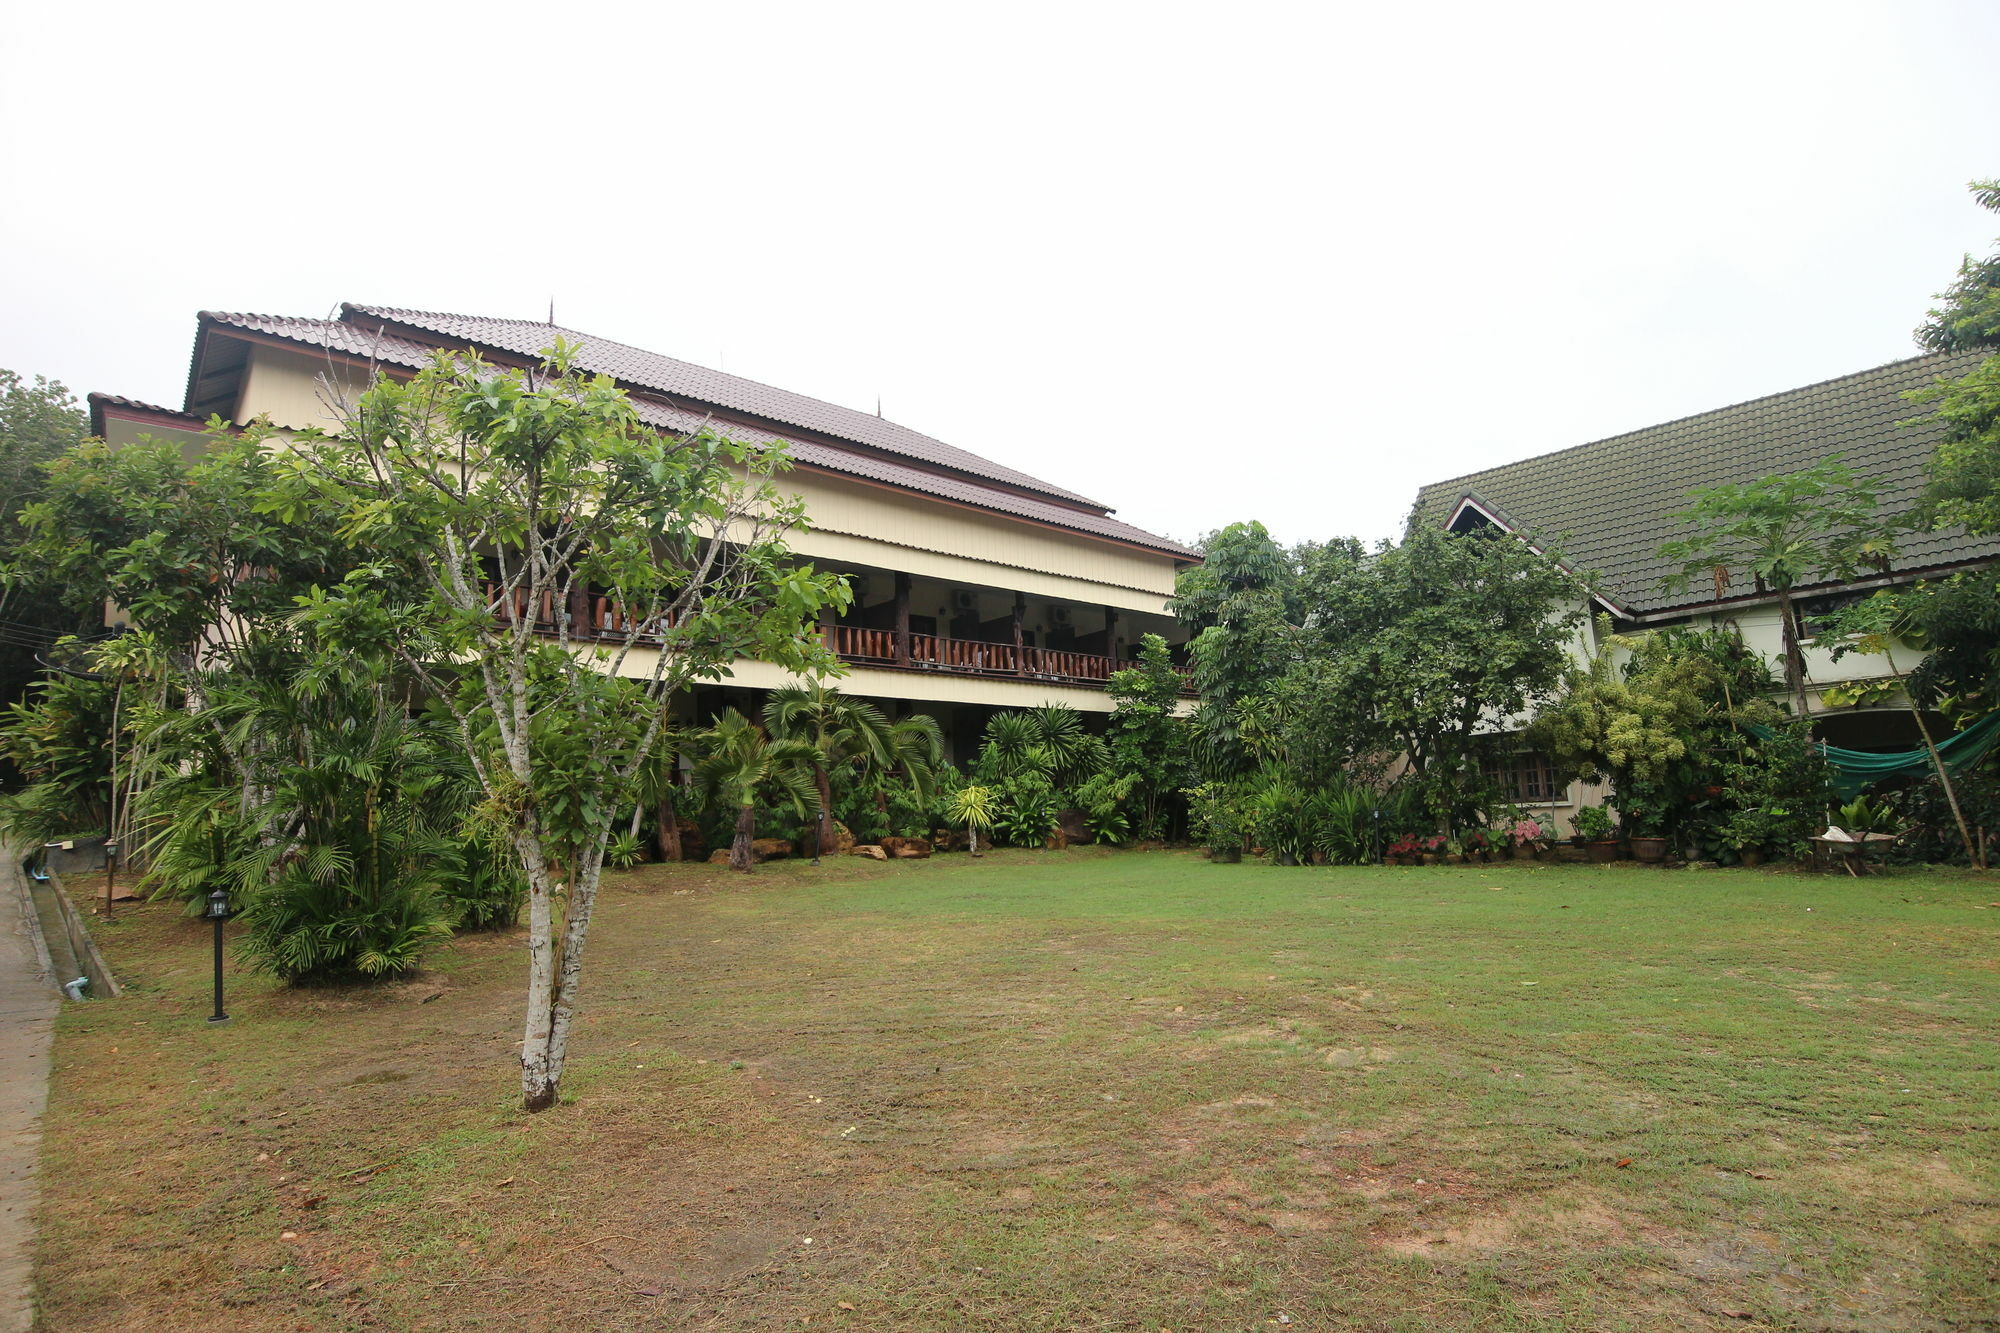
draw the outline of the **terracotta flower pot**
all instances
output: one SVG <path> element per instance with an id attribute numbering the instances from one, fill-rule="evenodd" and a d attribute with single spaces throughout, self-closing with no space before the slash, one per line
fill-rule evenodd
<path id="1" fill-rule="evenodd" d="M 1747 848 L 1740 851 L 1741 862 L 1745 868 L 1758 868 L 1763 862 L 1763 853 L 1761 849 Z"/>
<path id="2" fill-rule="evenodd" d="M 1633 858 L 1641 863 L 1659 863 L 1665 859 L 1668 847 L 1668 840 L 1663 837 L 1643 837 L 1635 836 L 1630 839 Z"/>
<path id="3" fill-rule="evenodd" d="M 1620 841 L 1614 839 L 1586 843 L 1584 849 L 1589 862 L 1595 864 L 1607 864 L 1618 860 L 1621 849 Z"/>

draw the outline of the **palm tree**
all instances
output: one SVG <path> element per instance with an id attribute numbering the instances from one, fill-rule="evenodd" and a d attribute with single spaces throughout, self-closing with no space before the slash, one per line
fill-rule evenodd
<path id="1" fill-rule="evenodd" d="M 935 788 L 938 773 L 945 763 L 942 732 L 936 720 L 928 714 L 915 714 L 891 724 L 886 745 L 889 757 L 888 773 L 900 776 L 911 785 L 914 794 L 920 803 L 928 803 Z"/>
<path id="2" fill-rule="evenodd" d="M 738 811 L 728 865 L 742 873 L 752 870 L 752 844 L 755 834 L 755 806 L 759 796 L 788 801 L 802 817 L 815 790 L 811 769 L 818 759 L 818 751 L 807 742 L 772 738 L 738 711 L 730 708 L 699 740 L 703 755 L 693 770 L 697 787 L 706 799 Z"/>
<path id="3" fill-rule="evenodd" d="M 763 722 L 772 736 L 811 746 L 815 755 L 810 767 L 818 803 L 815 859 L 835 845 L 830 771 L 850 765 L 865 770 L 888 770 L 894 763 L 895 730 L 878 707 L 817 682 L 809 686 L 774 689 L 763 708 Z"/>
<path id="4" fill-rule="evenodd" d="M 974 857 L 981 855 L 979 847 L 979 834 L 981 830 L 990 829 L 995 821 L 995 798 L 992 788 L 976 784 L 962 787 L 951 795 L 946 813 L 948 821 L 965 826 L 968 833 L 968 849 Z"/>
<path id="5" fill-rule="evenodd" d="M 650 801 L 656 808 L 656 828 L 655 851 L 660 862 L 677 863 L 682 859 L 678 801 L 680 779 L 679 756 L 691 748 L 696 738 L 687 728 L 669 723 L 663 724 L 655 749 L 635 774 L 635 805 L 630 833 L 636 837 L 643 807 Z"/>

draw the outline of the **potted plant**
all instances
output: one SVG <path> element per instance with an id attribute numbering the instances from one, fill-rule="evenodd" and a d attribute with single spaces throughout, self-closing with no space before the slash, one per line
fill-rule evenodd
<path id="1" fill-rule="evenodd" d="M 1406 835 L 1387 846 L 1384 859 L 1391 865 L 1414 865 L 1419 863 L 1422 843 L 1413 835 Z"/>
<path id="2" fill-rule="evenodd" d="M 1762 865 L 1766 845 L 1772 833 L 1772 819 L 1769 812 L 1759 807 L 1749 807 L 1735 811 L 1722 827 L 1722 841 L 1735 851 L 1742 864 L 1749 869 Z"/>
<path id="3" fill-rule="evenodd" d="M 1207 845 L 1209 859 L 1214 862 L 1228 864 L 1239 863 L 1242 856 L 1242 838 L 1240 821 L 1234 809 L 1225 809 L 1217 812 L 1209 822 Z"/>
<path id="4" fill-rule="evenodd" d="M 1665 859 L 1669 844 L 1665 831 L 1668 815 L 1667 802 L 1650 787 L 1633 781 L 1620 791 L 1615 800 L 1620 816 L 1620 825 L 1631 846 L 1633 858 L 1643 863 L 1659 863 Z"/>
<path id="5" fill-rule="evenodd" d="M 1420 851 L 1421 864 L 1429 866 L 1438 864 L 1447 840 L 1441 836 L 1434 835 L 1423 840 Z"/>
<path id="6" fill-rule="evenodd" d="M 1601 806 L 1582 806 L 1571 819 L 1576 836 L 1584 843 L 1588 859 L 1594 863 L 1608 863 L 1618 859 L 1619 844 L 1616 838 L 1612 816 Z"/>
<path id="7" fill-rule="evenodd" d="M 1545 834 L 1540 824 L 1532 818 L 1524 816 L 1515 820 L 1507 834 L 1513 858 L 1517 860 L 1533 859 Z"/>

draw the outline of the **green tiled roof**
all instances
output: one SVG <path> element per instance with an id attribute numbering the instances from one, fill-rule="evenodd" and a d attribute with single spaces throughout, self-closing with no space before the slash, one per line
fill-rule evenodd
<path id="1" fill-rule="evenodd" d="M 1928 411 L 1901 396 L 1942 376 L 1962 376 L 1981 360 L 1979 352 L 1923 356 L 1422 487 L 1417 510 L 1447 521 L 1468 497 L 1510 528 L 1554 539 L 1574 567 L 1598 574 L 1606 597 L 1635 614 L 1710 601 L 1701 587 L 1669 596 L 1660 585 L 1675 566 L 1657 555 L 1660 544 L 1690 531 L 1670 515 L 1686 507 L 1690 489 L 1796 471 L 1837 453 L 1854 471 L 1879 482 L 1883 513 L 1901 513 L 1914 503 L 1925 483 L 1924 468 L 1940 432 L 1934 424 L 1900 425 Z M 1976 539 L 1957 529 L 1905 538 L 1894 571 L 1911 572 L 2000 556 L 2000 538 Z M 1751 590 L 1740 578 L 1731 595 Z"/>

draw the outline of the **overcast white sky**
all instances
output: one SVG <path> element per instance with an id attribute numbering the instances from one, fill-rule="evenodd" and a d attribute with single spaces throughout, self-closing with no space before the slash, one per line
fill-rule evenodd
<path id="1" fill-rule="evenodd" d="M 1288 540 L 1393 532 L 1419 484 L 1913 355 L 1909 333 L 1964 251 L 1987 251 L 1996 227 L 1963 186 L 2000 170 L 2000 6 L 1994 0 L 1698 4 L 592 4 L 9 3 L 0 7 L 0 117 L 13 147 L 0 195 L 0 365 L 179 406 L 197 309 L 323 315 L 342 300 L 540 319 L 553 295 L 559 323 L 872 411 L 1091 495 L 1140 525 L 1181 537 L 1258 516 Z"/>

